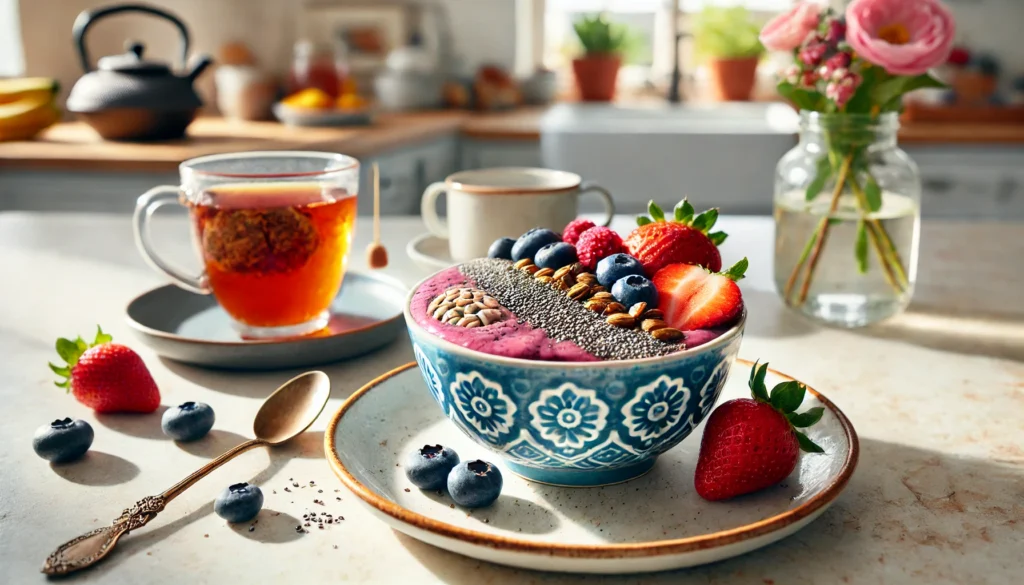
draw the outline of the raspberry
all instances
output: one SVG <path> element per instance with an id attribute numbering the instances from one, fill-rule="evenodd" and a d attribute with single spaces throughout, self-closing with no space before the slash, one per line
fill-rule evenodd
<path id="1" fill-rule="evenodd" d="M 615 231 L 607 227 L 594 227 L 585 231 L 580 235 L 576 245 L 580 262 L 592 273 L 596 268 L 597 263 L 603 258 L 626 251 L 621 238 Z"/>
<path id="2" fill-rule="evenodd" d="M 562 235 L 562 240 L 567 243 L 574 245 L 576 245 L 581 234 L 591 228 L 595 227 L 594 222 L 582 218 L 571 221 L 563 230 Z"/>

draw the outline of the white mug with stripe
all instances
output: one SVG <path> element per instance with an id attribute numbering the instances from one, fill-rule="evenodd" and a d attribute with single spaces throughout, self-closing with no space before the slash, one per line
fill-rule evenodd
<path id="1" fill-rule="evenodd" d="M 577 217 L 579 196 L 589 192 L 598 195 L 604 203 L 605 215 L 599 225 L 609 225 L 614 214 L 614 204 L 610 192 L 595 183 L 583 181 L 579 175 L 569 172 L 538 168 L 504 167 L 462 171 L 448 176 L 445 181 L 432 184 L 424 191 L 421 202 L 421 213 L 428 230 L 437 237 L 448 239 L 452 260 L 461 261 L 486 256 L 490 245 L 499 237 L 517 238 L 534 227 L 546 228 L 559 233 L 571 221 Z M 439 218 L 437 211 L 437 199 L 443 193 L 447 195 L 447 219 Z"/>

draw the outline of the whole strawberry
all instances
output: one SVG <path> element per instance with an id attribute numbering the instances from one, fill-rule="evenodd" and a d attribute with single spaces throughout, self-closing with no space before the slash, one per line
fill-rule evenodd
<path id="1" fill-rule="evenodd" d="M 727 234 L 721 231 L 709 233 L 717 220 L 719 210 L 712 208 L 694 217 L 694 207 L 684 198 L 674 209 L 673 218 L 668 220 L 659 206 L 652 201 L 648 205 L 649 216 L 638 216 L 637 221 L 638 226 L 629 234 L 624 242 L 628 252 L 642 264 L 648 276 L 652 276 L 664 266 L 678 263 L 699 265 L 717 273 L 721 268 L 721 259 L 717 246 L 726 240 Z"/>
<path id="2" fill-rule="evenodd" d="M 592 272 L 596 269 L 597 263 L 604 258 L 625 251 L 621 237 L 613 229 L 606 227 L 592 227 L 581 233 L 576 244 L 578 258 L 582 265 Z"/>
<path id="3" fill-rule="evenodd" d="M 764 383 L 768 365 L 755 364 L 751 371 L 749 384 L 754 398 L 730 400 L 717 407 L 708 419 L 702 439 L 695 475 L 695 490 L 705 500 L 718 501 L 753 492 L 769 487 L 785 479 L 795 468 L 800 450 L 813 453 L 823 453 L 822 449 L 797 428 L 811 427 L 821 419 L 824 408 L 814 407 L 803 413 L 796 413 L 805 396 L 805 386 L 795 381 L 788 381 L 776 385 L 769 394 Z"/>
<path id="4" fill-rule="evenodd" d="M 80 337 L 74 340 L 59 338 L 56 343 L 57 352 L 67 365 L 59 366 L 49 363 L 51 370 L 65 379 L 54 383 L 59 387 L 69 389 L 79 402 L 99 413 L 126 412 L 150 413 L 156 410 L 160 403 L 160 394 L 156 384 L 141 357 L 127 346 L 111 343 L 112 338 L 98 327 L 93 344 L 88 344 Z"/>
<path id="5" fill-rule="evenodd" d="M 596 226 L 594 222 L 584 218 L 578 218 L 566 225 L 562 232 L 562 240 L 567 243 L 574 245 L 576 245 L 581 234 L 587 230 Z"/>

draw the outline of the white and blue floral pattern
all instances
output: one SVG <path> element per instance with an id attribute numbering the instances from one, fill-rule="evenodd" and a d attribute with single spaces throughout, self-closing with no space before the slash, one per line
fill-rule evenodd
<path id="1" fill-rule="evenodd" d="M 645 443 L 655 440 L 674 429 L 683 416 L 690 397 L 690 390 L 685 387 L 682 378 L 670 378 L 666 375 L 662 375 L 653 382 L 637 389 L 635 396 L 622 407 L 623 421 L 629 435 Z"/>
<path id="2" fill-rule="evenodd" d="M 413 344 L 414 354 L 415 358 L 429 390 L 434 398 L 442 408 L 446 412 L 445 397 L 442 387 L 442 383 L 436 370 L 418 344 Z"/>
<path id="3" fill-rule="evenodd" d="M 569 453 L 583 448 L 589 443 L 597 439 L 606 426 L 609 407 L 597 397 L 594 390 L 582 389 L 571 383 L 567 382 L 555 389 L 541 390 L 537 400 L 531 403 L 528 409 L 531 415 L 530 424 L 539 434 L 541 438 L 549 442 L 555 449 Z"/>
<path id="4" fill-rule="evenodd" d="M 501 385 L 485 378 L 479 372 L 473 371 L 466 374 L 460 372 L 455 374 L 455 381 L 451 384 L 450 391 L 453 402 L 466 421 L 470 424 L 490 442 L 499 443 L 510 434 L 517 408 L 513 401 L 506 396 Z"/>

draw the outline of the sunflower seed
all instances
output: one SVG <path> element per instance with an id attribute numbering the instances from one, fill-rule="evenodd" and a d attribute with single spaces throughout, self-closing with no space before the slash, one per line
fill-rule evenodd
<path id="1" fill-rule="evenodd" d="M 604 291 L 599 291 L 594 294 L 592 298 L 599 300 L 613 301 L 614 297 L 611 293 Z"/>
<path id="2" fill-rule="evenodd" d="M 626 313 L 626 308 L 620 303 L 616 302 L 612 302 L 607 304 L 606 308 L 603 312 L 603 315 L 610 315 L 620 313 Z"/>
<path id="3" fill-rule="evenodd" d="M 543 268 L 534 273 L 534 277 L 552 276 L 554 274 L 554 270 L 549 268 Z"/>
<path id="4" fill-rule="evenodd" d="M 544 275 L 546 276 L 535 276 L 535 277 L 538 282 L 547 283 L 551 283 L 553 280 L 551 276 Z"/>
<path id="5" fill-rule="evenodd" d="M 644 312 L 646 310 L 647 304 L 646 302 L 638 302 L 629 308 L 628 312 L 631 316 L 635 318 L 639 318 Z"/>
<path id="6" fill-rule="evenodd" d="M 480 318 L 476 315 L 467 315 L 458 321 L 455 325 L 462 327 L 469 327 L 470 323 L 480 323 Z"/>
<path id="7" fill-rule="evenodd" d="M 588 309 L 597 313 L 602 313 L 607 306 L 607 302 L 597 299 L 592 299 L 587 300 L 584 304 L 584 307 Z"/>
<path id="8" fill-rule="evenodd" d="M 636 323 L 634 318 L 626 313 L 618 313 L 610 315 L 606 318 L 606 322 L 613 326 L 625 328 L 630 328 L 634 327 Z"/>
<path id="9" fill-rule="evenodd" d="M 552 277 L 557 280 L 562 279 L 566 275 L 574 276 L 571 264 L 570 266 L 564 266 L 555 271 Z"/>
<path id="10" fill-rule="evenodd" d="M 683 332 L 677 329 L 669 327 L 657 329 L 650 334 L 657 340 L 665 342 L 673 342 L 681 340 L 684 336 Z"/>
<path id="11" fill-rule="evenodd" d="M 533 261 L 529 258 L 525 258 L 518 261 L 513 265 L 515 269 L 522 269 L 528 266 L 533 265 Z"/>
<path id="12" fill-rule="evenodd" d="M 658 309 L 649 309 L 642 314 L 642 319 L 652 319 L 659 320 L 664 318 L 664 315 L 662 311 Z"/>
<path id="13" fill-rule="evenodd" d="M 584 283 L 577 283 L 570 288 L 566 293 L 568 297 L 574 300 L 580 300 L 589 295 L 590 287 Z"/>
<path id="14" fill-rule="evenodd" d="M 442 320 L 445 313 L 455 306 L 454 303 L 446 302 L 438 307 L 432 314 L 433 318 L 438 320 Z"/>
<path id="15" fill-rule="evenodd" d="M 461 318 L 458 316 L 456 316 L 446 321 L 448 324 L 453 325 L 457 325 L 457 324 Z"/>
<path id="16" fill-rule="evenodd" d="M 605 292 L 606 288 L 600 285 L 593 285 L 591 290 L 596 293 L 597 292 Z"/>
<path id="17" fill-rule="evenodd" d="M 488 295 L 484 295 L 482 301 L 485 307 L 490 308 L 496 308 L 500 307 L 500 303 L 492 297 Z"/>
<path id="18" fill-rule="evenodd" d="M 455 301 L 456 307 L 464 307 L 473 304 L 475 301 L 471 298 L 460 298 Z"/>
<path id="19" fill-rule="evenodd" d="M 652 332 L 656 330 L 661 329 L 668 327 L 667 323 L 660 319 L 644 318 L 641 324 L 641 328 L 646 332 Z"/>
<path id="20" fill-rule="evenodd" d="M 476 315 L 485 326 L 495 322 L 501 319 L 502 315 L 501 311 L 497 309 L 485 309 L 476 314 Z"/>
<path id="21" fill-rule="evenodd" d="M 470 315 L 474 314 L 478 312 L 484 308 L 483 304 L 479 302 L 475 302 L 474 304 L 469 305 L 465 307 L 465 314 Z"/>
<path id="22" fill-rule="evenodd" d="M 585 283 L 591 285 L 596 284 L 597 280 L 596 276 L 591 273 L 586 272 L 582 272 L 577 274 L 575 278 L 577 282 Z"/>

